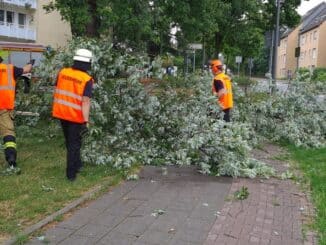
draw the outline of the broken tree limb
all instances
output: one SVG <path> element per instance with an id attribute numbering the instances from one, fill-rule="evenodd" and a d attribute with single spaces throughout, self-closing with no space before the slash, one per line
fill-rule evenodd
<path id="1" fill-rule="evenodd" d="M 32 116 L 39 117 L 40 115 L 39 113 L 35 112 L 20 111 L 16 111 L 15 114 L 21 116 Z"/>

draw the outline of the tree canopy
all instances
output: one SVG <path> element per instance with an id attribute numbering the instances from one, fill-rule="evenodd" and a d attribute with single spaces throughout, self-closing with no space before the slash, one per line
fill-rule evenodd
<path id="1" fill-rule="evenodd" d="M 276 11 L 275 0 L 245 0 L 241 1 L 235 0 L 154 0 L 150 1 L 144 0 L 135 1 L 127 0 L 56 0 L 43 7 L 48 11 L 58 10 L 64 19 L 70 22 L 73 36 L 99 37 L 103 35 L 110 35 L 115 44 L 122 44 L 136 50 L 140 50 L 154 53 L 161 53 L 171 48 L 171 28 L 175 27 L 177 31 L 175 35 L 179 50 L 184 50 L 189 43 L 198 42 L 205 44 L 206 50 L 209 56 L 213 56 L 222 51 L 228 51 L 231 56 L 240 52 L 245 57 L 251 57 L 258 54 L 262 46 L 264 34 L 267 30 L 273 29 Z M 281 6 L 281 24 L 291 27 L 299 23 L 300 17 L 295 10 L 302 0 L 287 0 Z"/>

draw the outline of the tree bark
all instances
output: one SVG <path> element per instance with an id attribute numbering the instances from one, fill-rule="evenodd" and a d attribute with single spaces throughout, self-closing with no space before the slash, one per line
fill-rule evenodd
<path id="1" fill-rule="evenodd" d="M 214 54 L 217 59 L 218 57 L 218 55 L 221 50 L 223 36 L 222 35 L 220 32 L 216 32 L 215 35 L 215 52 Z"/>
<path id="2" fill-rule="evenodd" d="M 99 32 L 98 30 L 100 25 L 100 21 L 98 17 L 97 16 L 97 1 L 95 0 L 89 0 L 87 1 L 89 9 L 90 20 L 86 27 L 86 36 L 91 37 L 99 37 Z"/>

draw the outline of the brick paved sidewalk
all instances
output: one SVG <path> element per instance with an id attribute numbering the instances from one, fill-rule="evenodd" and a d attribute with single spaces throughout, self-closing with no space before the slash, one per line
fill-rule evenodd
<path id="1" fill-rule="evenodd" d="M 243 186 L 247 187 L 250 194 L 246 200 L 241 201 L 232 199 L 224 205 L 204 244 L 207 245 L 238 245 L 255 244 L 284 245 L 317 244 L 314 234 L 307 232 L 303 238 L 304 225 L 304 221 L 309 220 L 313 209 L 309 203 L 305 194 L 301 192 L 296 184 L 290 180 L 282 180 L 273 178 L 266 180 L 238 178 L 234 180 L 230 191 L 229 196 L 233 198 L 233 193 L 238 190 Z M 266 145 L 266 151 L 255 151 L 252 156 L 273 166 L 280 172 L 286 170 L 287 166 L 281 161 L 274 158 L 283 152 L 275 146 L 271 145 Z"/>
<path id="2" fill-rule="evenodd" d="M 70 245 L 94 244 L 121 245 L 127 244 L 136 245 L 231 245 L 261 244 L 278 245 L 308 245 L 317 244 L 314 235 L 308 232 L 303 237 L 304 221 L 310 218 L 312 208 L 305 195 L 293 181 L 276 179 L 247 179 L 241 178 L 235 179 L 219 177 L 205 176 L 198 173 L 194 167 L 169 167 L 166 176 L 160 168 L 146 166 L 143 170 L 140 180 L 126 182 L 116 187 L 110 192 L 73 213 L 72 216 L 44 231 L 44 237 L 40 236 L 27 243 L 33 245 L 47 243 L 51 244 Z M 265 151 L 254 151 L 253 157 L 273 165 L 279 171 L 284 171 L 288 167 L 281 161 L 274 159 L 283 152 L 278 148 L 272 145 L 266 145 Z M 249 195 L 247 199 L 242 201 L 231 199 L 235 191 L 239 190 L 243 185 L 249 189 Z"/>
<path id="3" fill-rule="evenodd" d="M 205 176 L 197 172 L 195 167 L 168 167 L 166 176 L 160 168 L 147 166 L 142 170 L 140 181 L 128 181 L 118 186 L 97 200 L 80 209 L 70 217 L 52 227 L 27 244 L 39 244 L 84 245 L 94 244 L 107 245 L 123 245 L 127 244 L 138 245 L 201 245 L 205 241 L 210 230 L 216 219 L 216 212 L 223 207 L 225 198 L 230 190 L 232 178 L 218 178 L 211 176 Z"/>

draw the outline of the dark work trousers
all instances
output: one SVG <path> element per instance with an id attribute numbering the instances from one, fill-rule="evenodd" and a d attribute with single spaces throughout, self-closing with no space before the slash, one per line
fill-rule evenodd
<path id="1" fill-rule="evenodd" d="M 230 108 L 223 110 L 224 113 L 223 120 L 227 122 L 231 122 L 230 121 L 231 108 Z"/>
<path id="2" fill-rule="evenodd" d="M 9 166 L 17 167 L 16 166 L 16 160 L 17 156 L 16 145 L 16 141 L 15 137 L 11 135 L 8 135 L 3 138 L 3 139 L 5 150 L 4 148 L 5 153 L 5 157 L 7 162 L 8 162 Z"/>
<path id="3" fill-rule="evenodd" d="M 82 166 L 80 151 L 82 143 L 82 138 L 81 133 L 84 128 L 84 124 L 76 123 L 64 120 L 61 120 L 61 124 L 63 131 L 65 139 L 65 143 L 67 151 L 67 162 L 66 175 L 69 180 L 74 180 L 76 177 L 76 175 L 79 170 Z"/>

